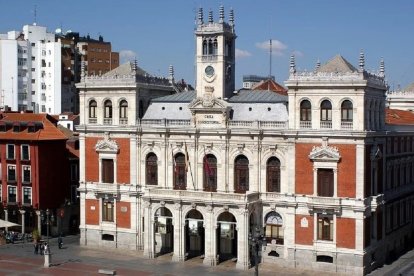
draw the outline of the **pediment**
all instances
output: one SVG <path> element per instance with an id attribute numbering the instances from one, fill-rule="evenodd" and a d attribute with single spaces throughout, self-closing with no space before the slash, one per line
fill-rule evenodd
<path id="1" fill-rule="evenodd" d="M 191 110 L 196 109 L 226 109 L 228 105 L 226 102 L 220 99 L 216 98 L 200 97 L 198 97 L 192 101 L 189 105 L 189 109 Z"/>
<path id="2" fill-rule="evenodd" d="M 118 153 L 119 149 L 119 146 L 115 140 L 111 139 L 110 138 L 108 133 L 105 133 L 104 139 L 102 140 L 100 140 L 96 143 L 95 148 L 96 151 L 102 153 Z"/>
<path id="3" fill-rule="evenodd" d="M 341 157 L 339 153 L 339 151 L 336 147 L 328 146 L 314 146 L 312 150 L 309 155 L 309 157 L 312 161 L 316 161 L 327 162 L 325 161 L 331 162 L 333 161 L 338 163 Z"/>

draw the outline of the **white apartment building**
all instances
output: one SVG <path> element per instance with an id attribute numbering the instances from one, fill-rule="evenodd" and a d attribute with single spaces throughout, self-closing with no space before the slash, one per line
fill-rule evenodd
<path id="1" fill-rule="evenodd" d="M 55 42 L 55 34 L 47 31 L 46 27 L 34 25 L 24 25 L 23 31 L 10 31 L 5 34 L 0 34 L 0 90 L 1 94 L 0 103 L 1 110 L 8 108 L 13 111 L 32 110 L 36 113 L 46 113 L 56 114 L 61 113 L 61 41 Z"/>

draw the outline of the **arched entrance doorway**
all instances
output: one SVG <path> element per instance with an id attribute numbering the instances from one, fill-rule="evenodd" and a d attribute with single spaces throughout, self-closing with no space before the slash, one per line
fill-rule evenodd
<path id="1" fill-rule="evenodd" d="M 156 212 L 154 217 L 155 223 L 155 256 L 157 256 L 173 252 L 173 235 L 174 231 L 172 223 L 172 213 L 168 208 L 164 207 L 160 207 Z"/>
<path id="2" fill-rule="evenodd" d="M 203 222 L 204 223 L 202 214 L 198 210 L 193 209 L 187 213 L 186 217 L 185 226 L 186 248 L 186 254 L 187 258 L 191 258 L 199 256 L 204 255 L 204 245 L 205 241 L 204 228 Z"/>
<path id="3" fill-rule="evenodd" d="M 220 214 L 217 220 L 218 227 L 217 228 L 217 253 L 219 257 L 219 263 L 233 258 L 237 258 L 237 239 L 236 220 L 233 214 L 227 212 L 223 212 L 225 213 Z"/>

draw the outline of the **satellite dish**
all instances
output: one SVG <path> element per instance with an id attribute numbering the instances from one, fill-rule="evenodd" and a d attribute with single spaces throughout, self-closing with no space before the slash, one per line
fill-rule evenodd
<path id="1" fill-rule="evenodd" d="M 56 34 L 61 34 L 62 33 L 62 29 L 61 28 L 57 28 L 55 31 Z"/>

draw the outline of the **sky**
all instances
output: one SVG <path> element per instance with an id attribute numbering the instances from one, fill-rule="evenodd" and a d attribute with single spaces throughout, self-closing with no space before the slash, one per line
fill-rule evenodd
<path id="1" fill-rule="evenodd" d="M 314 70 L 318 58 L 322 65 L 339 53 L 357 68 L 360 51 L 365 52 L 365 68 L 373 72 L 378 71 L 381 58 L 384 58 L 386 75 L 391 90 L 405 87 L 414 81 L 414 1 L 410 0 L 288 0 L 219 0 L 73 0 L 69 1 L 55 0 L 0 0 L 0 34 L 12 30 L 22 30 L 23 25 L 32 24 L 35 20 L 35 9 L 37 25 L 46 26 L 52 33 L 59 27 L 65 32 L 69 30 L 96 38 L 101 34 L 105 41 L 111 41 L 113 51 L 120 52 L 122 62 L 137 59 L 139 66 L 153 75 L 168 76 L 168 65 L 174 65 L 175 79 L 183 79 L 194 85 L 195 71 L 195 46 L 194 31 L 196 15 L 199 7 L 204 8 L 204 20 L 208 20 L 208 10 L 212 10 L 217 22 L 220 4 L 224 6 L 227 22 L 229 9 L 233 8 L 235 16 L 236 44 L 236 88 L 241 88 L 243 75 L 251 74 L 268 76 L 271 68 L 272 74 L 281 85 L 288 78 L 290 54 L 295 53 L 297 70 Z M 268 43 L 272 39 L 272 57 L 270 60 Z"/>

